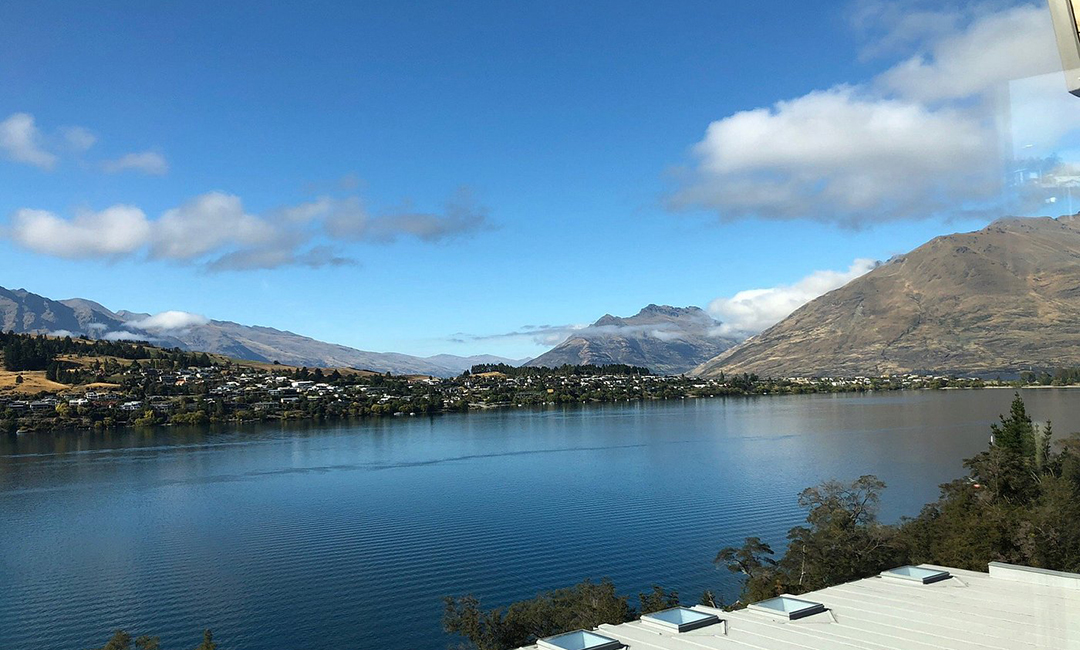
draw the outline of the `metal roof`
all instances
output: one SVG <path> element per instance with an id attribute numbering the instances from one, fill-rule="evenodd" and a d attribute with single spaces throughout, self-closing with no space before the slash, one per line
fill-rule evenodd
<path id="1" fill-rule="evenodd" d="M 823 604 L 825 611 L 792 621 L 785 615 L 747 609 L 730 612 L 694 605 L 693 610 L 718 616 L 723 623 L 681 633 L 638 621 L 617 625 L 600 625 L 598 633 L 621 642 L 627 650 L 1054 650 L 1080 649 L 1080 575 L 992 563 L 990 574 L 930 565 L 918 565 L 923 568 L 949 572 L 950 578 L 927 584 L 877 576 L 800 595 L 800 599 Z M 536 650 L 536 645 L 521 650 Z"/>

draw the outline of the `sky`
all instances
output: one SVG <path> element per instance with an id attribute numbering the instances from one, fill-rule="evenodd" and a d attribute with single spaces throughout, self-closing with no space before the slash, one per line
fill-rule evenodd
<path id="1" fill-rule="evenodd" d="M 628 317 L 649 303 L 702 306 L 724 323 L 724 334 L 753 335 L 811 299 L 938 235 L 980 228 L 1001 215 L 1064 214 L 1080 124 L 1080 102 L 1066 94 L 1045 3 L 881 1 L 789 3 L 769 11 L 753 1 L 607 2 L 64 2 L 11 0 L 0 7 L 0 285 L 57 298 L 84 297 L 113 308 L 156 314 L 169 311 L 279 328 L 362 349 L 426 355 L 491 353 L 516 358 L 538 355 L 571 330 L 609 313 Z M 1043 161 L 1049 170 L 1036 187 L 1008 185 L 1018 157 Z"/>

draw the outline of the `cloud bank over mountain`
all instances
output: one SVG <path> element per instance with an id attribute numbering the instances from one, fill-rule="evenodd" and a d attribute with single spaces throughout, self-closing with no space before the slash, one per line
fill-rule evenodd
<path id="1" fill-rule="evenodd" d="M 721 335 L 742 338 L 754 335 L 777 323 L 803 305 L 820 296 L 840 287 L 872 270 L 879 264 L 872 259 L 857 259 L 845 271 L 822 270 L 816 271 L 790 285 L 779 285 L 774 287 L 739 291 L 732 296 L 716 298 L 707 307 L 711 315 L 723 323 L 717 328 Z"/>

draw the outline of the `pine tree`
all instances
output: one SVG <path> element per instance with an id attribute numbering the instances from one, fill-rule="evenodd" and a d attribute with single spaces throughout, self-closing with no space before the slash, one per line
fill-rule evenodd
<path id="1" fill-rule="evenodd" d="M 213 642 L 213 638 L 212 631 L 208 629 L 204 630 L 203 640 L 201 644 L 194 649 L 197 650 L 216 650 L 216 643 Z"/>
<path id="2" fill-rule="evenodd" d="M 1009 418 L 1000 415 L 1001 423 L 992 425 L 992 439 L 994 446 L 1010 451 L 1020 456 L 1031 457 L 1035 456 L 1035 433 L 1031 418 L 1027 414 L 1023 400 L 1017 392 L 1011 405 Z"/>

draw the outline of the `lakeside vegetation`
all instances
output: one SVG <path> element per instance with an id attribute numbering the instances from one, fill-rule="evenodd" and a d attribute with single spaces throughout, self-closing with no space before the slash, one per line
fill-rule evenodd
<path id="1" fill-rule="evenodd" d="M 929 563 L 985 572 L 991 560 L 1080 573 L 1080 433 L 1053 443 L 1051 426 L 1034 425 L 1018 393 L 1007 416 L 991 427 L 989 448 L 964 462 L 968 475 L 942 485 L 939 500 L 926 505 L 918 515 L 890 525 L 878 521 L 878 506 L 885 483 L 870 474 L 848 482 L 829 480 L 798 495 L 799 505 L 807 512 L 805 524 L 789 530 L 785 550 L 780 554 L 759 537 L 748 537 L 741 546 L 721 548 L 713 562 L 742 578 L 739 597 L 729 604 L 710 590 L 701 595 L 701 604 L 733 610 L 784 593 L 796 595 L 864 578 L 901 565 Z M 643 613 L 679 604 L 678 594 L 655 587 L 653 593 L 640 595 L 640 612 L 606 580 L 599 583 L 587 581 L 502 608 L 485 609 L 479 600 L 469 595 L 445 598 L 444 630 L 474 650 L 510 650 L 562 632 L 630 621 Z"/>
<path id="2" fill-rule="evenodd" d="M 147 635 L 142 635 L 136 638 L 124 630 L 117 630 L 104 646 L 92 650 L 132 650 L 133 646 L 135 650 L 160 650 L 160 638 Z M 212 630 L 206 629 L 203 634 L 203 641 L 193 650 L 216 650 L 217 644 L 213 640 Z"/>
<path id="3" fill-rule="evenodd" d="M 427 415 L 483 409 L 739 396 L 1041 385 L 1062 386 L 1080 382 L 1080 369 L 1066 369 L 1051 373 L 1028 373 L 1016 382 L 914 375 L 883 377 L 776 379 L 745 375 L 711 378 L 654 375 L 646 368 L 622 365 L 539 368 L 492 364 L 478 365 L 458 377 L 398 376 L 356 369 L 312 369 L 243 361 L 217 355 L 156 347 L 144 342 L 105 341 L 0 333 L 3 368 L 0 372 L 0 433 L 111 429 L 116 427 L 311 420 L 316 422 L 402 415 Z"/>

